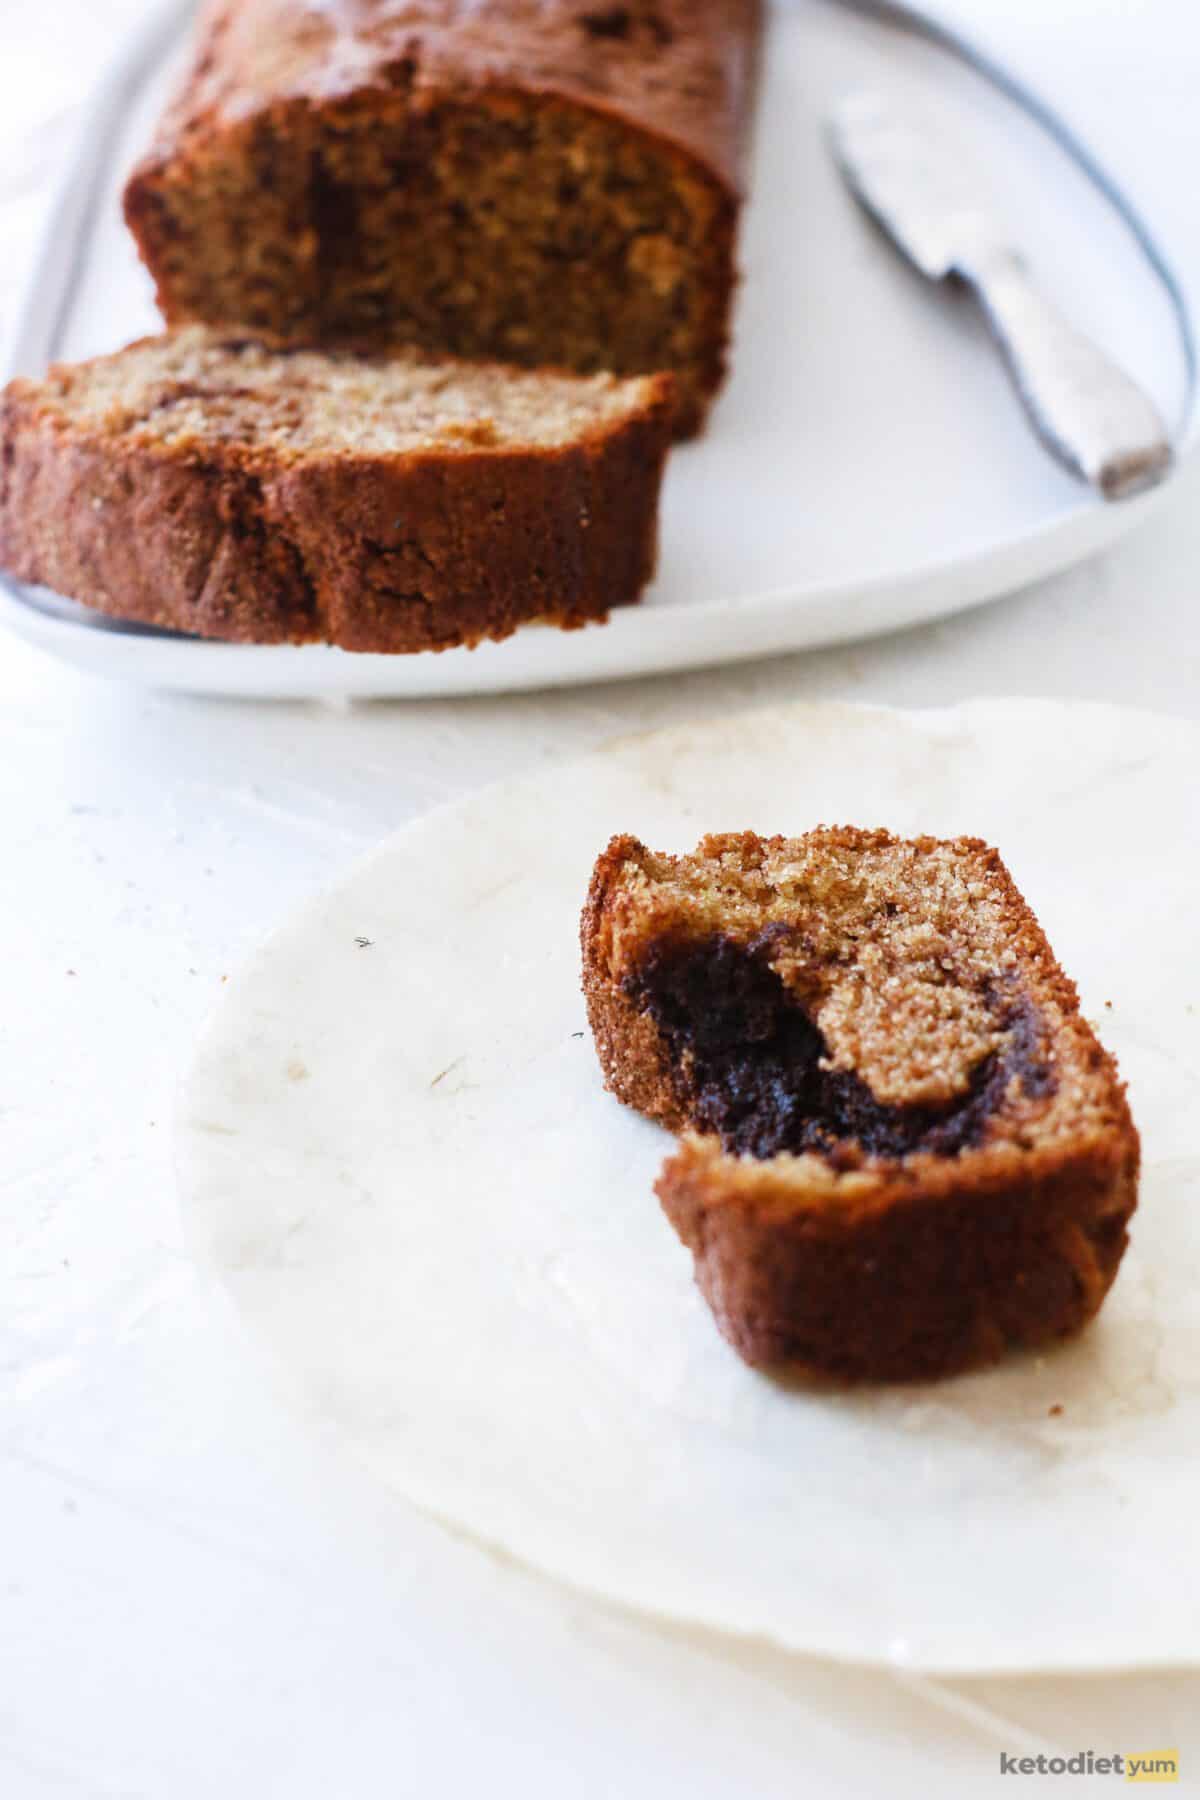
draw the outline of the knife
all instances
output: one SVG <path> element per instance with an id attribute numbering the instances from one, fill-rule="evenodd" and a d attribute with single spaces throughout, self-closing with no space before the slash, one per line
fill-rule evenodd
<path id="1" fill-rule="evenodd" d="M 1060 463 L 1112 501 L 1135 495 L 1163 481 L 1174 463 L 1168 433 L 1155 407 L 1139 386 L 1039 291 L 1002 221 L 989 212 L 956 145 L 939 139 L 883 98 L 855 93 L 839 104 L 828 125 L 834 158 L 857 200 L 915 266 L 931 281 L 955 278 L 972 291 L 986 315 L 1037 437 Z"/>

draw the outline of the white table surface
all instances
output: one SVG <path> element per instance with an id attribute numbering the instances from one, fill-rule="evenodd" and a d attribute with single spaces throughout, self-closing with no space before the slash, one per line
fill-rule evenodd
<path id="1" fill-rule="evenodd" d="M 631 730 L 791 696 L 833 696 L 919 706 L 974 695 L 1020 693 L 1112 699 L 1200 717 L 1200 466 L 1186 472 L 1149 525 L 1104 560 L 976 613 L 867 646 L 664 680 L 526 698 L 332 708 L 207 702 L 139 694 L 73 674 L 9 639 L 0 644 L 0 924 L 6 964 L 0 1034 L 0 1794 L 7 1800 L 184 1800 L 461 1795 L 575 1797 L 986 1794 L 1003 1785 L 998 1755 L 1181 1747 L 1184 1791 L 1200 1782 L 1200 1679 L 1178 1673 L 1082 1680 L 915 1683 L 650 1625 L 555 1587 L 445 1532 L 346 1467 L 278 1404 L 222 1290 L 188 1259 L 173 1197 L 169 1129 L 174 1083 L 223 978 L 276 920 L 389 830 L 445 799 Z M 45 186 L 41 164 L 0 195 L 0 264 L 20 254 Z M 13 77 L 14 0 L 0 12 L 0 100 Z M 45 47 L 34 20 L 21 84 Z M 1047 1777 L 1052 1792 L 1081 1790 L 1086 1781 Z"/>

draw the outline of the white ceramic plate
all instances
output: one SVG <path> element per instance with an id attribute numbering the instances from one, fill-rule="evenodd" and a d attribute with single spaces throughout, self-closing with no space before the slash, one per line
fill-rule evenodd
<path id="1" fill-rule="evenodd" d="M 80 607 L 0 586 L 0 615 L 21 634 L 101 674 L 179 688 L 247 694 L 451 695 L 636 675 L 845 640 L 931 618 L 1000 594 L 1103 548 L 1145 515 L 1155 498 L 1106 508 L 1057 469 L 1034 443 L 970 304 L 921 284 L 862 219 L 832 170 L 821 128 L 832 101 L 864 83 L 913 94 L 971 142 L 1048 288 L 1147 386 L 1168 418 L 1178 418 L 1186 385 L 1178 330 L 1165 292 L 1126 230 L 1074 165 L 1021 114 L 964 66 L 922 41 L 819 0 L 801 0 L 773 11 L 746 228 L 734 374 L 704 439 L 674 454 L 665 487 L 660 575 L 642 605 L 582 633 L 528 627 L 502 645 L 405 658 L 349 655 L 329 648 L 228 646 L 104 624 Z M 1200 115 L 1181 80 L 1183 17 L 1174 0 L 1147 0 L 1138 9 L 955 3 L 939 11 L 959 15 L 1094 143 L 1174 262 L 1185 292 L 1200 292 L 1200 235 L 1193 229 L 1191 172 L 1200 156 Z M 99 96 L 16 342 L 16 366 L 34 373 L 48 360 L 106 350 L 156 326 L 148 285 L 118 219 L 123 172 L 148 135 L 182 39 L 178 4 L 135 42 Z"/>
<path id="2" fill-rule="evenodd" d="M 784 708 L 631 739 L 574 765 L 486 791 L 414 824 L 284 926 L 227 989 L 182 1094 L 178 1150 L 188 1224 L 301 1405 L 393 1489 L 563 1580 L 634 1607 L 827 1655 L 941 1671 L 1096 1669 L 1200 1660 L 1200 1566 L 1193 1552 L 1200 1501 L 1200 1339 L 1194 1300 L 1200 1280 L 1200 1009 L 1186 977 L 1200 894 L 1200 847 L 1192 788 L 1200 741 L 1196 726 L 1112 708 L 1002 701 L 919 715 L 841 706 Z M 1121 1065 L 1144 1142 L 1144 1182 L 1130 1250 L 1098 1321 L 1075 1343 L 939 1385 L 833 1394 L 795 1388 L 746 1369 L 719 1336 L 650 1187 L 671 1139 L 603 1093 L 579 988 L 578 914 L 593 858 L 614 831 L 631 829 L 659 848 L 687 849 L 706 828 L 804 829 L 822 818 L 988 837 L 1000 846 Z"/>

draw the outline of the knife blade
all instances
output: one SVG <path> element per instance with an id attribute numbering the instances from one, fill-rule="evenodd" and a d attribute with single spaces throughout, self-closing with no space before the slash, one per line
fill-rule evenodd
<path id="1" fill-rule="evenodd" d="M 879 95 L 858 93 L 844 98 L 828 121 L 834 159 L 853 195 L 910 262 L 932 282 L 954 279 L 967 286 L 981 305 L 1033 428 L 1049 452 L 1073 474 L 1090 483 L 1107 500 L 1124 499 L 1159 484 L 1170 472 L 1174 460 L 1167 429 L 1149 397 L 1104 351 L 1074 325 L 1036 285 L 1013 235 L 991 207 L 984 186 L 964 149 Z"/>

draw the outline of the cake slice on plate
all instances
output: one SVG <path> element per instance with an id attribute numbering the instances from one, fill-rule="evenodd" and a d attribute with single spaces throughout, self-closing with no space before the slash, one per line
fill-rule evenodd
<path id="1" fill-rule="evenodd" d="M 697 1280 L 725 1337 L 749 1363 L 793 1363 L 839 1377 L 884 1380 L 939 1376 L 1078 1331 L 1096 1312 L 1117 1272 L 1136 1200 L 1140 1145 L 1114 1063 L 1079 1012 L 1078 997 L 995 850 L 975 838 L 899 840 L 885 832 L 821 828 L 798 838 L 711 835 L 689 856 L 656 855 L 632 837 L 616 837 L 597 862 L 582 922 L 584 989 L 605 1083 L 624 1103 L 684 1134 L 656 1184 L 666 1214 L 695 1259 Z"/>
<path id="2" fill-rule="evenodd" d="M 504 638 L 527 620 L 578 626 L 636 600 L 654 570 L 659 488 L 671 431 L 671 378 L 584 376 L 460 362 L 409 351 L 374 354 L 289 350 L 192 325 L 83 364 L 56 366 L 42 381 L 15 380 L 0 396 L 0 568 L 117 617 L 207 637 L 264 643 L 324 641 L 357 651 L 409 652 Z"/>

